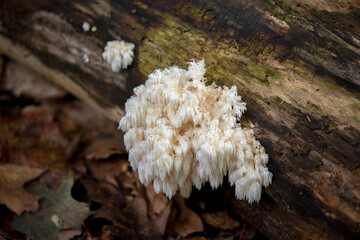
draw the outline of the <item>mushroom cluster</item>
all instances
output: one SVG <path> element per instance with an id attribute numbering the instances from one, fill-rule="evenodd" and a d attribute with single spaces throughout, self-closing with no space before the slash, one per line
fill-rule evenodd
<path id="1" fill-rule="evenodd" d="M 111 66 L 113 72 L 117 72 L 121 69 L 127 69 L 127 67 L 131 64 L 133 60 L 134 54 L 133 49 L 134 51 L 135 45 L 132 43 L 128 43 L 124 41 L 114 40 L 112 41 L 108 41 L 106 46 L 102 55 L 103 59 L 107 61 Z"/>
<path id="2" fill-rule="evenodd" d="M 134 96 L 127 100 L 125 107 L 126 115 L 120 120 L 119 129 L 125 132 L 124 139 L 125 145 L 129 154 L 129 160 L 133 169 L 138 171 L 141 183 L 147 185 L 153 182 L 154 188 L 157 193 L 161 192 L 171 199 L 179 189 L 181 196 L 189 197 L 193 186 L 199 189 L 208 181 L 213 189 L 222 184 L 224 176 L 228 175 L 229 183 L 235 186 L 235 194 L 238 199 L 245 199 L 250 203 L 260 201 L 262 186 L 266 187 L 271 183 L 272 175 L 267 168 L 268 157 L 263 146 L 256 140 L 252 129 L 243 128 L 239 122 L 242 115 L 246 109 L 246 105 L 238 94 L 236 86 L 229 87 L 219 87 L 214 84 L 206 86 L 204 75 L 206 71 L 204 60 L 196 62 L 190 62 L 187 70 L 175 66 L 162 70 L 155 70 L 148 78 L 145 84 L 134 88 Z"/>

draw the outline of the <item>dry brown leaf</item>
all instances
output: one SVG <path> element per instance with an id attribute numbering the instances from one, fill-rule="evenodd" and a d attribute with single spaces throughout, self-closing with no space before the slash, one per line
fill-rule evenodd
<path id="1" fill-rule="evenodd" d="M 134 197 L 135 197 L 141 194 L 141 192 L 143 189 L 141 184 L 139 180 L 136 172 L 127 171 L 123 173 L 116 179 L 126 199 L 130 201 L 134 199 Z"/>
<path id="2" fill-rule="evenodd" d="M 123 153 L 127 153 L 125 147 L 123 144 L 123 133 L 120 131 L 118 131 L 118 124 L 108 119 L 101 113 L 85 103 L 79 100 L 75 100 L 68 103 L 64 103 L 59 109 L 57 117 L 58 117 L 61 126 L 64 131 L 69 132 L 75 132 L 81 130 L 86 130 L 85 134 L 85 138 L 89 140 L 94 140 L 96 136 L 101 138 L 99 139 L 111 139 L 120 143 L 122 147 Z"/>
<path id="3" fill-rule="evenodd" d="M 117 186 L 118 186 L 116 179 L 120 174 L 127 171 L 129 167 L 129 163 L 126 158 L 115 156 L 111 158 L 106 160 L 86 162 L 87 167 L 92 175 L 99 179 L 102 179 L 112 183 L 113 184 Z"/>
<path id="4" fill-rule="evenodd" d="M 39 202 L 38 204 L 39 197 L 32 195 L 26 191 L 23 187 L 25 183 L 36 178 L 42 174 L 46 170 L 41 168 L 32 168 L 28 166 L 24 166 L 9 164 L 0 164 L 0 203 L 4 204 L 10 209 L 19 215 L 24 211 L 36 211 L 39 207 Z"/>
<path id="5" fill-rule="evenodd" d="M 84 187 L 90 200 L 99 204 L 100 204 L 100 208 L 94 212 L 94 218 L 103 218 L 109 220 L 114 226 L 115 230 L 119 237 L 124 238 L 127 236 L 129 236 L 136 240 L 135 233 L 130 226 L 133 225 L 134 218 L 128 218 L 125 211 L 125 205 L 126 207 L 125 199 L 122 193 L 117 188 L 110 184 L 103 181 L 97 181 L 93 179 L 87 178 L 81 178 L 80 182 Z"/>
<path id="6" fill-rule="evenodd" d="M 21 110 L 21 113 L 14 117 L 0 117 L 0 143 L 2 146 L 1 152 L 3 153 L 3 157 L 10 163 L 31 165 L 37 167 L 45 167 L 51 170 L 57 170 L 64 169 L 68 163 L 68 159 L 65 154 L 65 149 L 68 144 L 68 140 L 63 135 L 57 123 L 53 121 L 53 116 L 51 112 L 47 110 L 44 105 L 38 106 L 29 105 Z"/>
<path id="7" fill-rule="evenodd" d="M 49 122 L 53 121 L 54 117 L 54 109 L 52 109 L 51 105 L 44 103 L 40 105 L 28 105 L 21 109 L 20 117 L 24 119 L 24 122 Z"/>
<path id="8" fill-rule="evenodd" d="M 178 193 L 175 198 L 175 201 L 178 209 L 178 213 L 177 214 L 175 210 L 171 212 L 174 219 L 168 224 L 168 232 L 170 232 L 170 234 L 176 234 L 182 237 L 185 237 L 192 233 L 198 232 L 202 232 L 204 229 L 202 221 L 200 217 L 193 211 L 186 206 L 184 197 L 183 199 Z"/>
<path id="9" fill-rule="evenodd" d="M 78 156 L 78 158 L 84 158 L 89 160 L 98 159 L 105 159 L 115 154 L 127 154 L 123 141 L 123 133 L 117 130 L 117 124 L 108 119 L 101 113 L 84 103 L 78 100 L 75 100 L 68 103 L 62 104 L 61 107 L 58 107 L 57 116 L 61 128 L 68 137 L 72 138 L 81 133 L 81 145 L 85 147 Z"/>
<path id="10" fill-rule="evenodd" d="M 149 217 L 152 218 L 153 218 L 161 213 L 169 204 L 169 200 L 165 195 L 161 194 L 156 194 L 152 184 L 151 184 L 146 187 L 146 196 L 148 201 L 149 211 Z"/>
<path id="11" fill-rule="evenodd" d="M 113 240 L 114 238 L 110 231 L 105 231 L 101 234 L 100 239 L 101 240 Z"/>
<path id="12" fill-rule="evenodd" d="M 82 234 L 80 230 L 63 230 L 58 233 L 58 240 L 68 240 L 73 238 L 74 236 Z"/>
<path id="13" fill-rule="evenodd" d="M 239 222 L 234 220 L 235 219 L 230 218 L 226 211 L 218 211 L 216 212 L 203 213 L 202 212 L 201 217 L 205 223 L 214 227 L 217 228 L 225 230 L 232 230 L 240 226 Z"/>
<path id="14" fill-rule="evenodd" d="M 123 238 L 133 237 L 143 239 L 159 239 L 164 235 L 171 208 L 170 202 L 162 195 L 155 197 L 151 189 L 148 190 L 140 184 L 136 174 L 126 171 L 121 174 L 117 179 L 119 185 L 119 189 L 112 185 L 103 181 L 97 182 L 91 179 L 81 179 L 81 182 L 84 186 L 90 199 L 100 204 L 101 208 L 94 213 L 94 218 L 104 218 L 110 221 L 112 225 L 103 226 L 103 230 L 109 230 L 114 235 Z"/>
<path id="15" fill-rule="evenodd" d="M 57 123 L 55 122 L 49 122 L 40 121 L 36 122 L 32 122 L 24 126 L 25 128 L 23 132 L 21 138 L 26 139 L 32 138 L 35 140 L 46 142 L 52 142 L 64 147 L 67 145 L 67 141 L 61 133 Z"/>
<path id="16" fill-rule="evenodd" d="M 115 154 L 124 154 L 124 151 L 122 142 L 115 141 L 111 139 L 96 139 L 89 144 L 84 151 L 85 157 L 87 160 L 98 159 L 105 159 Z"/>
<path id="17" fill-rule="evenodd" d="M 22 95 L 37 100 L 60 98 L 66 96 L 66 92 L 59 88 L 54 85 L 36 73 L 32 71 L 26 67 L 17 63 L 10 61 L 7 65 L 5 71 L 4 85 L 4 89 L 8 90 L 13 92 L 17 97 Z"/>
<path id="18" fill-rule="evenodd" d="M 153 215 L 151 220 L 148 214 L 149 209 L 148 208 L 146 200 L 143 195 L 139 195 L 134 198 L 133 201 L 127 203 L 129 207 L 128 209 L 133 212 L 133 214 L 136 220 L 136 225 L 135 227 L 139 237 L 143 239 L 161 239 L 165 232 L 167 223 L 171 208 L 170 202 L 158 215 Z"/>

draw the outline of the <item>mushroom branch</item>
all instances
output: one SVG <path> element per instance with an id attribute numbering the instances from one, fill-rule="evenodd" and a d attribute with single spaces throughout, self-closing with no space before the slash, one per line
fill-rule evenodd
<path id="1" fill-rule="evenodd" d="M 130 160 L 144 183 L 154 182 L 157 190 L 172 196 L 177 189 L 185 196 L 192 190 L 189 181 L 197 186 L 205 184 L 222 189 L 207 192 L 207 188 L 200 190 L 205 194 L 222 194 L 232 212 L 247 221 L 271 239 L 354 239 L 360 237 L 360 23 L 360 5 L 358 1 L 274 1 L 263 0 L 227 1 L 214 0 L 170 1 L 65 1 L 40 0 L 35 2 L 14 0 L 0 2 L 0 53 L 30 67 L 65 89 L 98 109 L 115 122 L 124 117 L 119 126 L 129 134 L 126 139 Z M 214 160 L 215 165 L 193 166 L 185 175 L 185 164 L 162 167 L 170 169 L 164 176 L 153 167 L 149 173 L 142 172 L 142 159 L 135 156 L 142 151 L 133 146 L 138 140 L 133 127 L 155 126 L 159 122 L 157 108 L 152 107 L 147 119 L 126 109 L 125 102 L 136 92 L 126 105 L 133 104 L 141 97 L 153 97 L 154 104 L 158 101 L 156 89 L 148 90 L 141 86 L 156 76 L 181 73 L 187 81 L 170 89 L 175 92 L 182 91 L 188 98 L 180 100 L 175 93 L 168 96 L 167 115 L 172 127 L 155 133 L 168 136 L 168 148 L 180 154 L 195 154 L 185 149 L 188 144 Z M 238 138 L 229 129 L 244 135 L 250 145 L 246 145 L 264 169 L 257 171 L 254 177 L 258 191 L 238 191 L 240 175 L 233 175 L 229 164 L 224 168 L 228 151 L 238 149 L 243 136 Z M 103 56 L 107 43 L 116 40 L 128 44 L 122 59 L 115 59 L 111 51 Z M 195 103 L 191 96 L 202 89 L 209 91 L 203 102 Z M 228 105 L 213 101 L 216 97 L 232 100 L 234 109 L 220 110 Z M 195 63 L 186 70 L 189 59 L 206 61 L 206 70 Z M 216 141 L 224 140 L 223 152 L 211 151 Z M 212 114 L 219 120 L 206 124 L 206 113 Z M 202 109 L 201 115 L 192 115 L 191 110 L 197 106 Z M 188 106 L 184 111 L 171 112 L 174 105 L 179 107 Z M 195 86 L 196 79 L 204 80 L 208 81 Z M 172 188 L 164 184 L 163 179 L 170 180 Z M 215 167 L 224 174 L 213 175 Z M 119 50 L 118 46 L 108 46 L 108 50 Z M 203 124 L 209 128 L 195 129 Z M 204 133 L 215 132 L 217 137 Z M 199 72 L 191 70 L 197 65 Z M 237 110 L 237 115 L 227 114 Z M 143 103 L 138 108 L 147 108 Z M 171 125 L 159 124 L 164 128 Z M 239 123 L 242 130 L 236 130 Z M 193 156 L 181 160 L 197 158 Z M 170 172 L 178 167 L 179 171 Z M 225 162 L 219 165 L 218 160 Z"/>

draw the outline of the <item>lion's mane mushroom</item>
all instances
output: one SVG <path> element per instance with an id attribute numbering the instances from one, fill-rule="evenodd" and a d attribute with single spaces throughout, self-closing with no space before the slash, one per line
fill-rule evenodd
<path id="1" fill-rule="evenodd" d="M 132 43 L 128 43 L 123 41 L 115 40 L 113 41 L 109 41 L 106 46 L 102 55 L 103 59 L 107 61 L 111 66 L 113 72 L 117 72 L 121 69 L 125 69 L 131 64 L 133 60 L 134 54 L 133 49 L 134 51 L 135 45 Z"/>
<path id="2" fill-rule="evenodd" d="M 266 187 L 271 183 L 272 175 L 267 168 L 268 156 L 260 143 L 256 140 L 252 129 L 246 129 L 241 127 L 239 120 L 246 109 L 246 105 L 238 94 L 236 86 L 230 87 L 218 87 L 214 84 L 206 87 L 204 75 L 206 71 L 204 60 L 197 62 L 190 62 L 187 70 L 181 69 L 175 66 L 162 70 L 155 70 L 149 77 L 145 84 L 134 88 L 134 94 L 125 104 L 126 115 L 120 120 L 119 129 L 125 132 L 124 140 L 129 156 L 129 160 L 133 169 L 138 170 L 140 182 L 147 185 L 153 182 L 156 193 L 162 192 L 170 198 L 179 190 L 182 196 L 189 197 L 193 185 L 199 190 L 206 181 L 215 189 L 222 184 L 223 178 L 228 173 L 230 185 L 235 185 L 235 191 L 237 199 L 245 199 L 251 203 L 260 201 L 262 185 Z"/>

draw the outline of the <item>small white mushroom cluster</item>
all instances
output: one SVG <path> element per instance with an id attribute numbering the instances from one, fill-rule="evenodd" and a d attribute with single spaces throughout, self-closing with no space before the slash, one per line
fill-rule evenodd
<path id="1" fill-rule="evenodd" d="M 133 60 L 134 54 L 133 49 L 134 51 L 135 45 L 132 43 L 128 43 L 124 41 L 114 40 L 112 41 L 108 41 L 106 46 L 102 55 L 103 59 L 107 61 L 111 66 L 113 72 L 117 72 L 121 69 L 127 69 L 127 67 L 131 64 Z"/>
<path id="2" fill-rule="evenodd" d="M 129 156 L 129 160 L 133 169 L 138 170 L 140 182 L 147 185 L 153 182 L 156 193 L 162 192 L 170 198 L 179 190 L 182 196 L 189 197 L 193 185 L 199 190 L 206 181 L 215 189 L 222 184 L 223 179 L 228 173 L 230 185 L 235 185 L 236 198 L 245 199 L 250 203 L 260 201 L 262 185 L 266 187 L 271 183 L 272 175 L 267 168 L 268 156 L 262 146 L 255 138 L 252 129 L 243 129 L 238 121 L 246 109 L 246 105 L 238 94 L 236 86 L 220 88 L 215 85 L 206 86 L 204 75 L 206 71 L 204 61 L 191 62 L 187 70 L 175 66 L 162 70 L 155 70 L 149 77 L 145 84 L 134 88 L 134 95 L 125 104 L 126 115 L 120 120 L 119 127 L 125 133 L 124 140 Z"/>
<path id="3" fill-rule="evenodd" d="M 94 32 L 97 30 L 96 26 L 92 26 L 91 28 L 91 26 L 88 22 L 84 21 L 82 27 L 82 28 L 84 32 L 88 32 L 90 29 L 93 33 Z"/>

